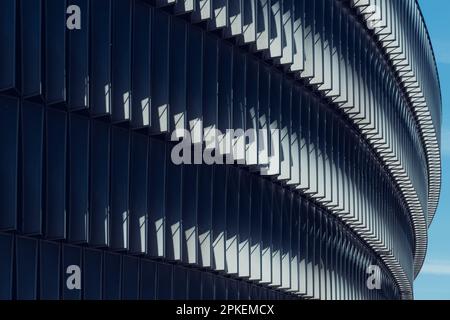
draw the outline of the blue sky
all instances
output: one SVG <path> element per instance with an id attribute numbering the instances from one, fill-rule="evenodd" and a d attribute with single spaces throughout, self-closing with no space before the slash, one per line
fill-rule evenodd
<path id="1" fill-rule="evenodd" d="M 425 263 L 422 270 L 414 284 L 415 296 L 416 299 L 450 299 L 450 196 L 450 169 L 450 92 L 450 21 L 448 13 L 450 12 L 450 0 L 419 0 L 431 37 L 437 61 L 440 77 L 443 102 L 442 145 L 442 169 L 443 171 L 440 203 L 435 218 L 429 230 L 429 238 L 428 251 Z"/>

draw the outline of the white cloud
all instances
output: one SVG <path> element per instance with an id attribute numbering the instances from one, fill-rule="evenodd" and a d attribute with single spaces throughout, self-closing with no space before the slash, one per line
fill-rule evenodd
<path id="1" fill-rule="evenodd" d="M 436 59 L 439 63 L 446 64 L 450 64 L 450 43 L 445 39 L 433 39 L 433 45 L 436 57 Z"/>
<path id="2" fill-rule="evenodd" d="M 450 128 L 443 128 L 442 132 L 441 133 L 441 149 L 442 155 L 450 155 Z"/>
<path id="3" fill-rule="evenodd" d="M 450 261 L 432 261 L 428 263 L 425 263 L 421 271 L 421 274 L 438 275 L 446 276 L 450 276 Z"/>

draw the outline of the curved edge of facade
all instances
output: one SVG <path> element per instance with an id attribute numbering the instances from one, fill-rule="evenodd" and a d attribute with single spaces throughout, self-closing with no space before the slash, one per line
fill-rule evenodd
<path id="1" fill-rule="evenodd" d="M 427 103 L 425 94 L 422 90 L 420 80 L 414 73 L 406 76 L 399 71 L 397 66 L 403 66 L 405 62 L 412 68 L 412 64 L 417 61 L 408 62 L 406 56 L 402 59 L 389 59 L 393 70 L 398 77 L 405 94 L 408 98 L 409 105 L 415 116 L 423 142 L 427 159 L 428 169 L 428 184 L 429 190 L 427 211 L 424 212 L 420 204 L 414 195 L 415 191 L 411 183 L 407 183 L 406 188 L 407 195 L 412 195 L 409 202 L 414 225 L 416 241 L 416 248 L 414 266 L 415 277 L 417 277 L 424 262 L 426 254 L 428 237 L 427 230 L 434 217 L 439 199 L 441 184 L 441 164 L 439 135 L 436 131 L 436 127 L 434 123 L 430 109 L 438 107 L 440 112 L 442 107 L 441 102 L 439 77 L 433 49 L 428 31 L 418 1 L 414 0 L 414 3 L 419 14 L 421 25 L 423 29 L 426 43 L 424 44 L 429 49 L 433 62 L 437 85 L 439 92 L 439 106 L 431 106 Z M 368 24 L 371 19 L 373 13 L 368 14 L 364 12 L 364 8 L 374 5 L 374 1 L 370 0 L 369 1 L 356 3 L 352 2 L 353 7 L 359 10 L 360 17 Z M 376 35 L 388 27 L 386 26 L 376 29 L 372 34 L 374 40 L 386 54 L 388 51 L 388 45 L 391 41 L 384 41 Z M 440 126 L 440 121 L 436 118 L 437 126 Z"/>
<path id="2" fill-rule="evenodd" d="M 442 169 L 441 168 L 440 137 L 438 138 L 433 131 L 436 140 L 432 142 L 436 143 L 434 147 L 430 152 L 430 157 L 431 165 L 433 165 L 433 171 L 436 176 L 435 179 L 436 183 L 433 187 L 432 197 L 429 200 L 433 203 L 429 206 L 428 219 L 428 226 L 430 226 L 434 218 L 437 208 L 440 196 L 441 186 L 442 183 L 441 178 Z M 419 0 L 415 0 L 419 13 L 423 22 L 429 45 L 431 49 L 431 53 L 434 61 L 440 95 L 440 100 L 442 101 L 441 88 L 439 72 L 437 65 L 433 46 L 427 25 L 425 21 L 421 7 L 418 1 Z M 430 132 L 428 130 L 424 130 L 424 134 L 427 136 Z M 442 113 L 442 104 L 441 102 L 440 108 Z M 438 124 L 440 127 L 441 123 Z"/>

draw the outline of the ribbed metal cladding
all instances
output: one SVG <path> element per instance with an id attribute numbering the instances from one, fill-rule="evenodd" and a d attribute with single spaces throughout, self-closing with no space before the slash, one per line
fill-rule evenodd
<path id="1" fill-rule="evenodd" d="M 427 160 L 428 184 L 428 202 L 426 206 L 419 204 L 413 183 L 405 175 L 404 184 L 405 193 L 410 194 L 410 210 L 415 221 L 416 234 L 415 277 L 419 272 L 425 258 L 427 242 L 427 228 L 433 219 L 437 206 L 440 193 L 441 179 L 440 151 L 441 111 L 441 99 L 439 81 L 434 55 L 426 26 L 420 9 L 416 0 L 407 1 L 404 5 L 389 1 L 348 1 L 349 5 L 355 8 L 366 23 L 370 23 L 374 16 L 373 8 L 380 8 L 382 13 L 376 17 L 380 20 L 375 26 L 373 34 L 374 40 L 378 42 L 382 50 L 386 53 L 394 73 L 398 76 L 400 86 L 418 125 Z M 413 39 L 417 39 L 417 44 L 412 46 Z"/>
<path id="2" fill-rule="evenodd" d="M 428 228 L 436 209 L 440 187 L 440 144 L 441 103 L 439 81 L 429 37 L 418 4 L 413 0 L 344 0 L 175 0 L 171 1 L 117 0 L 1 0 L 0 5 L 0 285 L 0 299 L 412 299 L 413 281 L 424 261 Z M 213 156 L 217 163 L 175 163 L 172 152 L 186 142 L 193 159 L 198 149 Z M 68 6 L 80 7 L 81 29 L 69 30 L 66 25 Z M 381 288 L 367 286 L 368 269 L 376 266 Z M 259 132 L 253 136 L 228 136 L 227 130 Z M 73 280 L 78 270 L 82 276 L 79 285 Z"/>

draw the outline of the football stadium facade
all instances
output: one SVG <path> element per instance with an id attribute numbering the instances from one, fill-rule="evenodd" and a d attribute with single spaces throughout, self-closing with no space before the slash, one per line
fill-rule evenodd
<path id="1" fill-rule="evenodd" d="M 1 0 L 0 13 L 0 299 L 413 299 L 413 282 L 423 265 L 427 244 L 427 231 L 436 209 L 440 190 L 440 154 L 441 100 L 438 74 L 429 36 L 417 1 L 413 0 Z M 175 147 L 184 144 L 183 156 L 200 153 L 200 161 L 174 161 Z M 228 130 L 258 132 L 254 134 L 228 136 Z M 211 164 L 203 159 L 208 151 L 216 161 Z"/>

